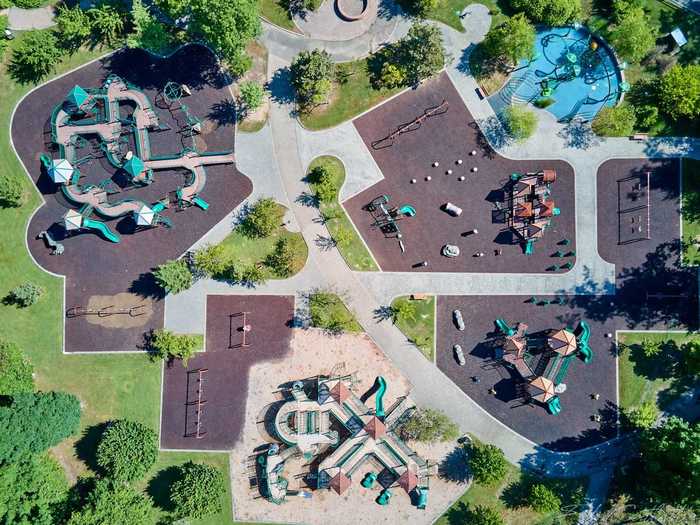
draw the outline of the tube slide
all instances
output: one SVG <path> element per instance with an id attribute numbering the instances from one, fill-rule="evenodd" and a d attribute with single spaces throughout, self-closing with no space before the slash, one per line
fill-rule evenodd
<path id="1" fill-rule="evenodd" d="M 375 414 L 377 417 L 381 418 L 385 417 L 383 402 L 383 398 L 387 387 L 385 379 L 381 376 L 378 376 L 375 381 L 375 383 L 377 386 L 377 390 L 375 396 L 375 403 L 376 407 Z"/>
<path id="2" fill-rule="evenodd" d="M 99 221 L 95 221 L 90 219 L 84 218 L 82 222 L 82 227 L 85 228 L 95 230 L 97 231 L 107 240 L 114 243 L 120 243 L 120 238 L 116 233 L 112 232 L 110 228 L 104 223 Z"/>

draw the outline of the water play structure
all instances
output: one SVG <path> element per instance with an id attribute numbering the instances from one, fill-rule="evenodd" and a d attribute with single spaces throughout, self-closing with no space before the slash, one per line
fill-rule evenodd
<path id="1" fill-rule="evenodd" d="M 160 156 L 152 155 L 148 133 L 171 130 L 169 126 L 161 121 L 148 96 L 140 89 L 114 75 L 109 75 L 100 89 L 86 89 L 77 85 L 72 88 L 64 100 L 54 108 L 51 117 L 51 141 L 58 146 L 58 158 L 53 158 L 44 152 L 40 158 L 46 174 L 60 189 L 68 201 L 80 209 L 67 212 L 63 219 L 66 230 L 88 229 L 97 231 L 106 240 L 117 243 L 121 240 L 104 222 L 89 218 L 93 212 L 101 218 L 108 220 L 131 215 L 137 227 L 172 226 L 171 221 L 161 213 L 171 205 L 167 197 L 153 203 L 131 198 L 111 199 L 125 189 L 115 184 L 112 173 L 97 184 L 82 184 L 80 166 L 98 156 L 104 156 L 115 171 L 124 173 L 132 189 L 151 184 L 158 171 L 185 169 L 188 174 L 184 185 L 175 187 L 176 202 L 179 207 L 195 206 L 205 210 L 210 205 L 199 196 L 206 184 L 205 166 L 235 163 L 235 157 L 231 151 L 215 152 L 199 152 L 195 138 L 202 130 L 201 122 L 180 99 L 191 92 L 188 87 L 171 82 L 167 83 L 160 96 L 168 112 L 177 113 L 182 127 L 177 132 L 184 140 L 189 139 L 191 144 L 175 154 Z M 125 117 L 119 109 L 123 104 L 133 108 L 133 113 Z M 99 146 L 91 147 L 85 136 L 97 137 Z M 132 137 L 135 151 L 129 150 Z"/>
<path id="2" fill-rule="evenodd" d="M 314 480 L 315 490 L 330 489 L 341 495 L 353 484 L 353 478 L 363 466 L 376 467 L 377 471 L 367 472 L 359 484 L 369 490 L 377 483 L 381 491 L 376 500 L 379 505 L 389 504 L 391 494 L 390 487 L 397 486 L 413 497 L 420 509 L 426 507 L 429 487 L 428 480 L 433 471 L 428 463 L 407 446 L 396 433 L 399 425 L 416 407 L 407 396 L 400 397 L 385 412 L 383 400 L 388 387 L 384 377 L 377 377 L 373 386 L 363 398 L 374 398 L 374 409 L 356 396 L 351 389 L 355 377 L 349 375 L 340 377 L 319 377 L 304 381 L 295 381 L 284 402 L 275 413 L 272 426 L 275 436 L 281 443 L 272 446 L 258 457 L 260 485 L 263 496 L 275 503 L 282 503 L 289 494 L 289 483 L 284 474 L 285 464 L 290 458 L 299 457 L 313 469 L 306 478 Z"/>
<path id="3" fill-rule="evenodd" d="M 507 105 L 521 103 L 535 103 L 551 112 L 561 123 L 575 119 L 592 120 L 604 106 L 614 106 L 630 86 L 623 78 L 624 63 L 619 63 L 612 50 L 600 37 L 593 35 L 586 27 L 578 26 L 548 28 L 537 32 L 535 52 L 531 59 L 521 61 L 503 88 L 489 99 L 497 112 Z"/>
<path id="4" fill-rule="evenodd" d="M 567 328 L 545 330 L 528 335 L 528 325 L 519 322 L 512 328 L 504 319 L 496 319 L 495 324 L 501 336 L 498 354 L 504 364 L 515 370 L 522 380 L 521 393 L 526 400 L 537 402 L 545 406 L 549 414 L 558 415 L 561 411 L 560 395 L 566 391 L 565 379 L 572 360 L 578 356 L 586 365 L 592 361 L 593 353 L 589 345 L 590 327 L 585 321 L 580 321 L 575 329 Z"/>

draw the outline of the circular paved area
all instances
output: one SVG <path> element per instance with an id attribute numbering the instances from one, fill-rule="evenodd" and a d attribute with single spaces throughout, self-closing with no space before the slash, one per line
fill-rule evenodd
<path id="1" fill-rule="evenodd" d="M 316 11 L 294 16 L 294 22 L 305 35 L 315 39 L 333 41 L 341 41 L 350 40 L 360 36 L 368 31 L 377 17 L 378 9 L 378 0 L 367 0 L 368 4 L 363 18 L 355 21 L 348 21 L 342 18 L 337 9 L 336 0 L 325 0 Z M 357 14 L 355 9 L 347 8 L 348 12 L 353 15 Z"/>

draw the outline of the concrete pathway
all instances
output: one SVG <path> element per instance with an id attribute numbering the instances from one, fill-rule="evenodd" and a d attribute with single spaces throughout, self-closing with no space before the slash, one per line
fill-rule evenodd
<path id="1" fill-rule="evenodd" d="M 589 483 L 582 511 L 580 512 L 578 520 L 578 525 L 593 525 L 598 522 L 598 518 L 602 509 L 605 504 L 613 472 L 610 468 L 593 474 L 589 477 Z"/>
<path id="2" fill-rule="evenodd" d="M 12 30 L 21 31 L 35 29 L 46 29 L 55 25 L 54 18 L 54 9 L 51 5 L 33 9 L 23 9 L 16 7 L 11 7 L 1 14 L 7 14 L 8 18 L 8 28 Z"/>
<path id="3" fill-rule="evenodd" d="M 351 40 L 360 36 L 368 31 L 376 19 L 378 10 L 378 0 L 368 0 L 365 15 L 362 19 L 353 21 L 345 20 L 339 16 L 336 7 L 336 0 L 324 0 L 316 11 L 306 12 L 294 16 L 294 23 L 307 37 L 320 40 L 335 41 Z"/>

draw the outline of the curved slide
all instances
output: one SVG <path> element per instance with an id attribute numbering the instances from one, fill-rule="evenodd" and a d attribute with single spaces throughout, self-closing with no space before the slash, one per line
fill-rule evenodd
<path id="1" fill-rule="evenodd" d="M 104 223 L 99 221 L 95 221 L 90 219 L 84 218 L 82 222 L 82 227 L 88 229 L 94 230 L 98 232 L 107 240 L 114 243 L 120 243 L 120 237 L 116 233 L 112 232 L 110 228 Z"/>
<path id="2" fill-rule="evenodd" d="M 375 385 L 377 385 L 377 388 L 375 396 L 375 407 L 376 405 L 375 415 L 380 418 L 384 418 L 385 414 L 383 402 L 383 398 L 385 394 L 387 386 L 385 379 L 381 376 L 378 376 L 375 381 Z"/>

